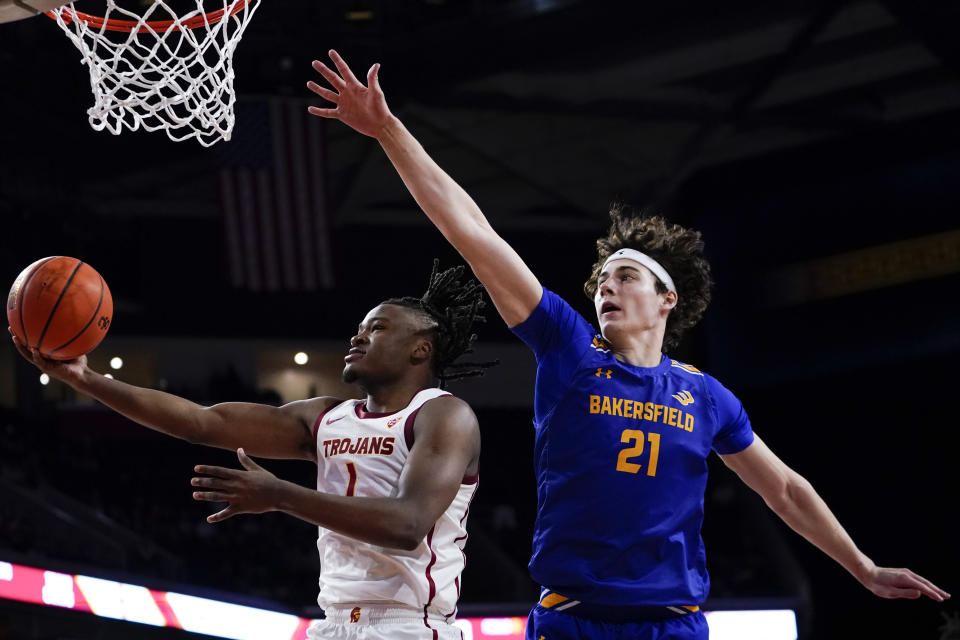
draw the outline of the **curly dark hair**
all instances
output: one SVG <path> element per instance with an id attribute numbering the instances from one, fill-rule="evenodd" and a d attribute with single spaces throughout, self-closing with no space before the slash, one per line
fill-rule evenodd
<path id="1" fill-rule="evenodd" d="M 636 215 L 621 203 L 614 203 L 610 209 L 611 224 L 607 235 L 597 240 L 598 260 L 593 266 L 590 278 L 584 283 L 584 292 L 592 300 L 597 292 L 597 279 L 605 260 L 613 253 L 622 248 L 632 248 L 650 256 L 664 267 L 673 279 L 677 288 L 678 302 L 668 316 L 662 349 L 664 352 L 677 346 L 684 332 L 700 320 L 710 301 L 712 282 L 709 264 L 703 255 L 704 244 L 700 232 L 669 223 L 663 217 Z M 656 277 L 656 293 L 666 293 L 667 287 Z"/>
<path id="2" fill-rule="evenodd" d="M 465 269 L 462 264 L 438 273 L 439 260 L 434 259 L 427 291 L 419 298 L 407 296 L 385 300 L 382 304 L 392 304 L 416 310 L 422 314 L 429 330 L 434 332 L 435 346 L 432 367 L 440 381 L 440 388 L 445 388 L 447 381 L 483 375 L 486 369 L 495 365 L 499 361 L 454 363 L 461 355 L 472 352 L 472 347 L 478 336 L 472 330 L 474 323 L 487 321 L 481 311 L 487 306 L 483 299 L 484 287 L 472 279 L 463 284 L 460 279 Z"/>

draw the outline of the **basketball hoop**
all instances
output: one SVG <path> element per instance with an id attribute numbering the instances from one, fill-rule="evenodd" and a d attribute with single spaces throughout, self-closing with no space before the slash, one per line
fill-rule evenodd
<path id="1" fill-rule="evenodd" d="M 99 132 L 105 129 L 118 136 L 124 128 L 134 131 L 141 127 L 148 131 L 164 130 L 173 142 L 194 138 L 202 145 L 208 147 L 221 140 L 229 140 L 234 123 L 233 52 L 261 0 L 222 0 L 223 8 L 207 13 L 203 11 L 203 0 L 196 0 L 196 9 L 179 17 L 163 0 L 155 0 L 141 16 L 118 7 L 115 0 L 107 0 L 105 16 L 99 17 L 77 11 L 72 3 L 48 12 L 82 54 L 82 63 L 88 67 L 95 103 L 88 111 L 90 125 Z"/>

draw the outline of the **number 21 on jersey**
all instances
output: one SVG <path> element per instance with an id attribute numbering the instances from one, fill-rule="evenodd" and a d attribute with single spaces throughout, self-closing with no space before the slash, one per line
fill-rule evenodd
<path id="1" fill-rule="evenodd" d="M 643 465 L 632 461 L 641 456 L 645 448 L 645 440 L 651 444 L 647 464 L 646 475 L 655 477 L 658 463 L 660 440 L 660 434 L 651 432 L 646 434 L 641 430 L 625 429 L 621 435 L 621 443 L 634 443 L 631 447 L 621 450 L 618 457 L 616 470 L 623 472 L 637 474 Z"/>

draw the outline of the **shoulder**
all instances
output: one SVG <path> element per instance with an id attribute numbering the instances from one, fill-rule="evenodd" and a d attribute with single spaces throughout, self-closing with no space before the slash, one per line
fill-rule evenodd
<path id="1" fill-rule="evenodd" d="M 455 396 L 447 394 L 433 398 L 424 403 L 420 409 L 417 422 L 437 422 L 454 425 L 459 428 L 474 429 L 478 427 L 478 422 L 475 414 L 467 402 Z"/>
<path id="2" fill-rule="evenodd" d="M 415 441 L 430 440 L 436 445 L 440 443 L 447 443 L 451 446 L 460 446 L 473 441 L 475 447 L 479 446 L 480 433 L 478 420 L 469 404 L 453 395 L 442 395 L 426 402 L 420 408 L 410 431 L 405 432 L 408 446 L 412 447 Z"/>
<path id="3" fill-rule="evenodd" d="M 475 461 L 479 457 L 481 436 L 477 418 L 468 403 L 452 395 L 442 395 L 426 402 L 420 409 L 410 432 L 405 432 L 408 447 L 412 449 L 415 442 L 420 444 L 421 448 L 435 455 L 462 455 L 467 459 Z"/>
<path id="4" fill-rule="evenodd" d="M 335 406 L 344 402 L 341 399 L 327 396 L 319 397 L 296 401 L 288 403 L 280 407 L 280 410 L 288 414 L 297 418 L 307 426 L 312 427 L 316 420 L 323 414 Z"/>
<path id="5" fill-rule="evenodd" d="M 679 361 L 674 359 L 670 359 L 670 366 L 669 370 L 670 374 L 674 379 L 681 380 L 688 384 L 692 384 L 697 385 L 706 390 L 713 396 L 724 396 L 732 394 L 717 378 L 693 365 Z"/>
<path id="6" fill-rule="evenodd" d="M 523 322 L 509 329 L 523 337 L 537 338 L 547 327 L 556 328 L 569 331 L 579 329 L 583 331 L 594 332 L 590 323 L 565 300 L 553 292 L 544 287 L 540 302 Z"/>
<path id="7" fill-rule="evenodd" d="M 671 371 L 675 377 L 685 376 L 687 384 L 699 384 L 699 388 L 703 390 L 710 403 L 721 426 L 733 424 L 748 423 L 741 401 L 734 393 L 720 382 L 717 378 L 690 365 L 673 361 L 677 366 L 671 366 Z"/>
<path id="8" fill-rule="evenodd" d="M 592 334 L 596 332 L 593 325 L 566 300 L 555 293 L 545 288 L 541 305 L 548 314 L 555 318 L 563 319 L 573 324 L 584 328 Z"/>
<path id="9" fill-rule="evenodd" d="M 296 401 L 285 404 L 275 409 L 282 414 L 291 426 L 295 423 L 299 425 L 300 445 L 305 457 L 311 459 L 316 460 L 316 435 L 321 417 L 331 408 L 341 403 L 340 399 L 329 397 L 320 397 Z"/>
<path id="10" fill-rule="evenodd" d="M 689 385 L 692 391 L 698 389 L 705 394 L 714 407 L 736 401 L 735 396 L 714 377 L 708 373 L 690 364 L 671 359 L 669 372 L 672 379 L 676 382 L 685 386 Z"/>
<path id="11" fill-rule="evenodd" d="M 690 364 L 684 363 L 674 359 L 670 359 L 671 371 L 682 375 L 691 376 L 698 376 L 702 378 L 710 377 L 705 375 L 705 373 L 696 367 Z"/>
<path id="12" fill-rule="evenodd" d="M 708 374 L 695 366 L 691 364 L 682 362 L 667 356 L 669 362 L 669 366 L 666 370 L 670 379 L 676 384 L 684 387 L 688 387 L 691 391 L 698 390 L 702 393 L 704 393 L 712 399 L 715 393 L 716 380 Z"/>

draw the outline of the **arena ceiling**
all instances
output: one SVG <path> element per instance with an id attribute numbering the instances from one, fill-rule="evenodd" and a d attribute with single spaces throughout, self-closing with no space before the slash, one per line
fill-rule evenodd
<path id="1" fill-rule="evenodd" d="M 265 0 L 239 46 L 236 62 L 238 95 L 309 98 L 303 84 L 313 76 L 309 62 L 334 46 L 359 70 L 381 61 L 381 79 L 392 108 L 478 201 L 500 229 L 596 229 L 612 199 L 666 207 L 684 183 L 700 171 L 856 135 L 883 133 L 915 122 L 956 123 L 960 107 L 960 62 L 954 36 L 960 9 L 955 3 L 888 0 L 875 2 L 742 2 L 722 5 L 700 2 L 652 3 L 558 0 L 473 1 L 433 0 L 344 0 L 284 2 Z M 174 144 L 161 135 L 138 133 L 117 138 L 88 130 L 85 111 L 91 102 L 86 70 L 77 64 L 78 54 L 50 20 L 40 17 L 0 26 L 0 74 L 4 75 L 0 139 L 5 198 L 57 204 L 67 201 L 87 211 L 120 216 L 218 216 L 215 153 L 192 142 Z M 336 224 L 422 224 L 408 195 L 377 147 L 338 123 L 327 127 L 328 195 Z M 77 7 L 95 11 L 101 0 L 81 0 Z"/>

